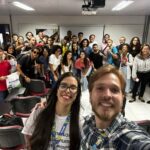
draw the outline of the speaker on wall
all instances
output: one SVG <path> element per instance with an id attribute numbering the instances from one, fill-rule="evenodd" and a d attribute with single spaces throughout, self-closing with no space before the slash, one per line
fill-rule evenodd
<path id="1" fill-rule="evenodd" d="M 104 7 L 105 5 L 105 0 L 93 0 L 93 7 L 95 8 Z"/>

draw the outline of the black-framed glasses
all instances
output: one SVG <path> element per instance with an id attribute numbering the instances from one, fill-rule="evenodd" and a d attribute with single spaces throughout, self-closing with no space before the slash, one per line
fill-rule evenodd
<path id="1" fill-rule="evenodd" d="M 71 93 L 76 93 L 77 91 L 77 86 L 75 85 L 69 85 L 66 83 L 62 83 L 59 85 L 59 89 L 63 91 L 66 91 L 68 88 Z"/>
<path id="2" fill-rule="evenodd" d="M 33 53 L 39 55 L 39 52 L 35 51 L 33 51 Z"/>

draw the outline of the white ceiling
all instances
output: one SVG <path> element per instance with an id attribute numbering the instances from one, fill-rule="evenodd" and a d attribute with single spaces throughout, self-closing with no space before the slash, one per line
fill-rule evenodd
<path id="1" fill-rule="evenodd" d="M 18 0 L 19 1 L 30 6 L 34 8 L 36 10 L 33 12 L 28 12 L 12 5 L 11 3 L 16 0 L 0 0 L 0 15 L 10 15 L 8 14 L 15 15 L 40 15 L 59 16 L 80 16 L 81 14 L 81 7 L 84 3 L 83 0 Z M 112 12 L 111 9 L 122 0 L 106 0 L 106 4 L 104 8 L 99 8 L 97 11 L 97 15 L 137 15 L 135 16 L 144 15 L 150 15 L 150 0 L 134 0 L 135 2 L 126 8 L 121 11 L 117 12 Z"/>

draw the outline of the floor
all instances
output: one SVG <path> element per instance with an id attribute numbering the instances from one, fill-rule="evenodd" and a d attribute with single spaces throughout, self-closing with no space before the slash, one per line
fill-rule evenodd
<path id="1" fill-rule="evenodd" d="M 128 94 L 127 97 L 127 101 L 125 111 L 125 117 L 130 120 L 135 121 L 146 120 L 150 120 L 150 104 L 144 103 L 139 101 L 137 97 L 137 100 L 135 102 L 131 103 L 127 102 L 130 100 L 131 96 L 131 94 Z M 81 112 L 82 116 L 85 116 L 91 113 L 92 112 L 91 110 L 91 106 L 89 102 L 89 95 L 88 90 L 82 93 L 81 104 Z M 146 89 L 144 96 L 145 101 L 146 101 L 150 100 L 150 87 L 147 86 Z"/>

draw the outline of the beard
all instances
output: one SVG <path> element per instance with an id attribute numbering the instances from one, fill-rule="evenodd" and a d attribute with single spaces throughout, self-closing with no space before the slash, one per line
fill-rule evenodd
<path id="1" fill-rule="evenodd" d="M 114 107 L 116 106 L 112 106 L 112 108 L 110 108 L 113 110 L 106 110 L 102 111 L 103 110 L 99 111 L 98 112 L 99 108 L 100 110 L 101 108 L 100 109 L 98 105 L 100 104 L 95 104 L 91 102 L 92 108 L 93 111 L 98 118 L 103 121 L 110 121 L 114 119 L 118 114 L 120 112 L 116 111 L 112 111 L 116 108 L 113 108 Z"/>
<path id="2" fill-rule="evenodd" d="M 111 114 L 111 113 L 107 111 L 102 113 L 98 113 L 93 107 L 92 109 L 93 111 L 98 118 L 103 121 L 109 121 L 114 119 L 118 114 L 119 113 L 116 113 L 112 115 Z"/>

